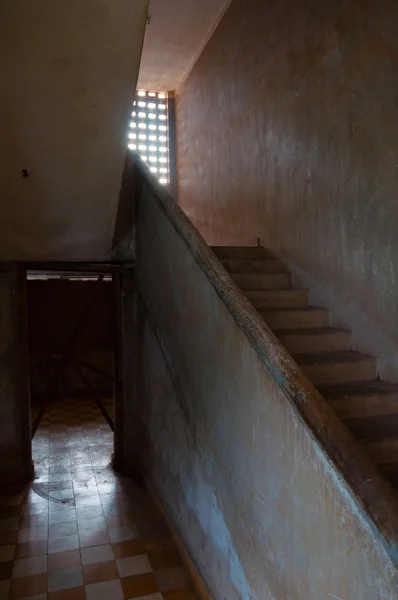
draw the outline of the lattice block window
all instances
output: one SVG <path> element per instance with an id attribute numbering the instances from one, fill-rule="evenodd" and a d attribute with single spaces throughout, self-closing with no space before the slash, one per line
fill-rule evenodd
<path id="1" fill-rule="evenodd" d="M 133 108 L 129 134 L 129 148 L 138 152 L 142 159 L 149 165 L 150 169 L 157 177 L 161 184 L 166 185 L 170 184 L 169 157 L 169 132 L 167 108 L 167 95 L 164 93 L 158 93 L 141 90 L 138 90 L 136 99 Z"/>

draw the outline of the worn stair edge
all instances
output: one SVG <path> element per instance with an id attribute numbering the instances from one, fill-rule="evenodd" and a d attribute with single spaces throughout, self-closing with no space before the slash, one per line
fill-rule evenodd
<path id="1" fill-rule="evenodd" d="M 329 323 L 329 311 L 323 308 L 309 307 L 280 307 L 276 308 L 271 308 L 261 309 L 258 311 L 260 315 L 271 329 L 275 331 L 309 328 L 317 329 L 327 327 Z"/>
<path id="2" fill-rule="evenodd" d="M 337 352 L 311 353 L 295 354 L 293 357 L 307 376 L 316 386 L 328 384 L 333 384 L 357 381 L 360 380 L 373 380 L 377 378 L 377 363 L 375 358 L 352 351 Z"/>
<path id="3" fill-rule="evenodd" d="M 398 462 L 398 414 L 367 418 L 350 419 L 346 421 L 346 425 L 353 434 L 364 446 L 369 454 L 376 463 L 381 464 L 388 464 Z"/>
<path id="4" fill-rule="evenodd" d="M 263 308 L 271 308 L 304 307 L 308 307 L 309 303 L 308 290 L 292 289 L 268 290 L 245 290 L 245 294 L 246 296 L 257 310 Z"/>
<path id="5" fill-rule="evenodd" d="M 375 440 L 383 438 L 398 437 L 398 413 L 391 415 L 383 415 L 364 418 L 348 419 L 344 422 L 350 430 L 358 439 Z"/>
<path id="6" fill-rule="evenodd" d="M 364 418 L 387 415 L 393 415 L 398 413 L 398 385 L 392 384 L 376 379 L 372 381 L 360 381 L 337 385 L 319 387 L 319 390 L 332 407 L 339 415 L 342 419 L 357 418 Z"/>
<path id="7" fill-rule="evenodd" d="M 393 463 L 398 461 L 398 432 L 396 436 L 383 437 L 372 439 L 367 439 L 361 438 L 360 441 L 366 452 L 373 462 L 378 465 Z"/>
<path id="8" fill-rule="evenodd" d="M 271 258 L 253 259 L 223 259 L 222 263 L 229 273 L 234 274 L 239 274 L 274 273 L 288 273 L 288 271 L 283 263 L 277 259 L 269 257 Z"/>
<path id="9" fill-rule="evenodd" d="M 258 273 L 256 274 L 232 274 L 231 276 L 236 283 L 242 290 L 251 289 L 265 290 L 270 289 L 291 289 L 291 275 L 288 273 Z"/>
<path id="10" fill-rule="evenodd" d="M 246 259 L 251 260 L 267 258 L 275 258 L 272 253 L 267 250 L 261 246 L 214 246 L 210 248 L 218 258 L 220 260 L 226 260 L 231 259 L 244 260 Z"/>
<path id="11" fill-rule="evenodd" d="M 398 489 L 398 461 L 396 462 L 388 463 L 379 465 L 379 469 L 394 488 Z"/>
<path id="12" fill-rule="evenodd" d="M 350 350 L 351 344 L 351 331 L 339 328 L 325 327 L 307 328 L 296 329 L 274 330 L 275 334 L 291 354 L 311 353 L 315 353 L 333 351 L 345 351 Z"/>

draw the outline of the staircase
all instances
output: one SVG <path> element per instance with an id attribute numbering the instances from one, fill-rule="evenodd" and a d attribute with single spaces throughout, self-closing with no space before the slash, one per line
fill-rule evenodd
<path id="1" fill-rule="evenodd" d="M 351 350 L 351 331 L 330 326 L 329 311 L 324 308 L 314 307 L 309 304 L 308 290 L 293 288 L 290 273 L 284 264 L 269 251 L 260 247 L 213 247 L 214 251 L 237 284 L 300 367 L 344 422 L 347 427 L 362 445 L 372 461 L 377 464 L 394 487 L 398 488 L 398 386 L 379 380 L 377 372 L 377 362 L 375 358 Z"/>

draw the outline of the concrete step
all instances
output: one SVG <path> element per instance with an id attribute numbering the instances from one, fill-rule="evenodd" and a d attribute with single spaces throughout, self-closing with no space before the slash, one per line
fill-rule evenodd
<path id="1" fill-rule="evenodd" d="M 285 308 L 276 308 L 260 309 L 259 313 L 264 320 L 271 329 L 277 331 L 297 329 L 308 328 L 320 328 L 327 327 L 329 320 L 329 313 L 326 309 L 311 307 L 287 307 Z"/>
<path id="2" fill-rule="evenodd" d="M 398 461 L 398 433 L 396 436 L 386 437 L 375 439 L 365 440 L 361 439 L 360 441 L 362 445 L 372 462 L 380 465 L 392 463 Z"/>
<path id="3" fill-rule="evenodd" d="M 301 289 L 284 289 L 280 290 L 246 290 L 245 295 L 251 302 L 256 309 L 267 308 L 274 308 L 278 307 L 282 308 L 287 307 L 309 307 L 308 292 L 309 291 Z"/>
<path id="4" fill-rule="evenodd" d="M 345 424 L 357 439 L 364 440 L 373 440 L 398 436 L 398 413 L 391 415 L 382 415 L 371 417 L 363 417 L 347 419 L 345 420 Z"/>
<path id="5" fill-rule="evenodd" d="M 391 384 L 380 380 L 372 381 L 361 381 L 339 385 L 319 387 L 321 393 L 341 418 L 346 419 L 357 418 L 361 417 L 365 418 L 379 416 L 393 415 L 398 413 L 398 385 Z"/>
<path id="6" fill-rule="evenodd" d="M 381 471 L 384 475 L 387 480 L 397 489 L 398 489 L 398 462 L 394 462 L 390 463 L 380 464 L 379 467 Z"/>
<path id="7" fill-rule="evenodd" d="M 272 254 L 268 251 L 262 247 L 252 246 L 254 247 L 246 246 L 213 246 L 212 249 L 217 256 L 220 260 L 226 260 L 230 259 L 235 260 L 259 260 L 270 257 L 272 258 Z"/>
<path id="8" fill-rule="evenodd" d="M 347 426 L 353 434 L 360 442 L 373 462 L 381 465 L 385 465 L 398 462 L 398 414 L 375 417 L 352 419 L 346 421 Z"/>
<path id="9" fill-rule="evenodd" d="M 249 259 L 242 260 L 230 259 L 222 260 L 224 267 L 231 273 L 278 273 L 287 272 L 287 270 L 281 261 L 275 258 L 266 258 L 259 260 L 247 260 Z"/>
<path id="10" fill-rule="evenodd" d="M 303 353 L 311 353 L 349 350 L 351 343 L 351 336 L 350 331 L 342 329 L 326 327 L 320 328 L 310 328 L 279 330 L 274 330 L 275 334 L 288 351 L 292 354 Z"/>
<path id="11" fill-rule="evenodd" d="M 256 290 L 279 289 L 291 289 L 291 277 L 289 273 L 260 273 L 256 274 L 233 274 L 232 276 L 239 287 L 243 290 Z"/>
<path id="12" fill-rule="evenodd" d="M 311 381 L 315 386 L 330 384 L 334 384 L 357 381 L 373 380 L 377 378 L 377 368 L 375 358 L 355 352 L 349 351 L 343 352 L 311 353 L 295 354 L 294 358 Z"/>

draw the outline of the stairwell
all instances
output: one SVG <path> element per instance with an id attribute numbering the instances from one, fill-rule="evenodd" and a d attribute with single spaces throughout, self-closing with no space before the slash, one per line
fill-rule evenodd
<path id="1" fill-rule="evenodd" d="M 290 273 L 286 266 L 269 251 L 261 247 L 213 247 L 214 251 L 232 277 L 269 327 L 315 386 L 343 421 L 352 434 L 362 445 L 372 462 L 378 465 L 392 485 L 398 489 L 398 386 L 378 379 L 376 358 L 352 350 L 352 339 L 350 330 L 331 326 L 329 312 L 326 308 L 310 306 L 308 290 L 293 287 Z"/>
<path id="2" fill-rule="evenodd" d="M 394 409 L 397 387 L 378 381 L 376 360 L 354 351 L 355 345 L 348 330 L 334 326 L 327 310 L 310 306 L 308 290 L 295 289 L 291 275 L 279 259 L 263 248 L 209 248 L 185 213 L 134 154 L 128 166 L 135 178 L 133 227 L 121 241 L 134 240 L 136 294 L 126 297 L 128 314 L 141 315 L 132 352 L 139 352 L 136 374 L 141 386 L 133 388 L 128 400 L 131 419 L 127 437 L 133 443 L 122 453 L 127 465 L 136 459 L 193 564 L 197 576 L 212 598 L 234 600 L 249 598 L 298 600 L 323 597 L 395 600 L 397 596 L 398 540 L 397 494 L 377 464 L 394 484 L 395 453 Z M 344 424 L 366 445 L 369 457 Z M 139 436 L 130 435 L 136 426 Z"/>

